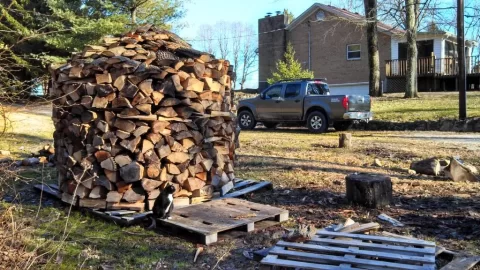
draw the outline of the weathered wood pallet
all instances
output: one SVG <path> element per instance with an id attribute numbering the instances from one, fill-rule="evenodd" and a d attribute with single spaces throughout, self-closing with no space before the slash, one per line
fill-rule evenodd
<path id="1" fill-rule="evenodd" d="M 435 269 L 435 243 L 417 239 L 405 239 L 381 236 L 325 231 L 327 230 L 318 230 L 316 237 L 305 243 L 296 243 L 280 241 L 276 245 L 262 261 L 263 265 L 308 269 Z"/>
<path id="2" fill-rule="evenodd" d="M 268 219 L 275 219 L 275 221 L 281 222 L 288 219 L 288 211 L 283 209 L 233 198 L 225 198 L 223 199 L 215 200 L 197 205 L 193 205 L 176 210 L 172 214 L 171 219 L 167 220 L 161 220 L 162 224 L 175 228 L 188 231 L 198 236 L 201 243 L 208 245 L 217 241 L 219 233 L 238 228 L 244 229 L 248 232 L 254 230 L 255 223 L 261 221 Z"/>
<path id="3" fill-rule="evenodd" d="M 124 209 L 118 209 L 112 210 L 88 207 L 78 207 L 96 216 L 123 226 L 128 226 L 137 224 L 142 222 L 151 211 L 146 212 L 142 212 L 134 210 Z M 235 190 L 231 193 L 227 194 L 223 197 L 237 197 L 270 185 L 272 184 L 267 181 L 261 181 L 236 179 Z M 73 202 L 74 206 L 78 206 L 78 200 L 65 200 L 62 196 L 57 185 L 55 184 L 39 184 L 34 186 L 34 188 L 60 200 L 69 205 Z M 272 216 L 283 215 L 278 221 L 282 221 L 288 218 L 288 211 L 286 211 L 286 218 L 285 217 L 285 212 L 274 214 L 267 217 L 262 216 L 267 212 L 262 212 L 258 217 L 264 217 L 259 220 L 263 220 Z M 175 206 L 175 212 L 182 208 L 194 206 L 195 205 Z M 211 220 L 207 216 L 215 216 L 210 212 L 206 212 L 207 220 Z M 258 207 L 265 205 L 257 204 Z M 277 208 L 278 210 L 285 211 L 285 210 Z M 242 211 L 246 211 L 245 206 Z M 252 209 L 253 213 L 258 213 Z M 252 222 L 259 221 L 256 220 Z M 249 226 L 253 226 L 253 224 Z"/>
<path id="4" fill-rule="evenodd" d="M 222 191 L 221 196 L 221 198 L 232 198 L 239 197 L 246 194 L 265 188 L 271 188 L 272 186 L 271 182 L 267 181 L 261 181 L 253 180 L 249 179 L 247 180 L 236 178 L 234 182 L 236 182 L 235 183 L 232 189 L 224 193 Z"/>
<path id="5" fill-rule="evenodd" d="M 139 211 L 131 210 L 111 210 L 97 209 L 85 207 L 80 207 L 80 209 L 84 210 L 94 215 L 103 219 L 108 220 L 120 225 L 124 226 L 128 226 L 132 225 L 137 224 L 143 221 L 147 215 L 151 213 L 150 211 L 141 213 Z M 35 189 L 42 191 L 46 194 L 55 198 L 62 200 L 57 184 L 39 184 L 34 186 Z M 69 203 L 64 201 L 67 205 Z"/>

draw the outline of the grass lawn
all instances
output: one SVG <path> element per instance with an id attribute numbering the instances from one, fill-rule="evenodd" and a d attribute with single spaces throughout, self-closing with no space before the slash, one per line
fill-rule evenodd
<path id="1" fill-rule="evenodd" d="M 411 161 L 433 156 L 447 158 L 456 154 L 475 166 L 480 167 L 480 157 L 477 150 L 455 143 L 436 142 L 409 138 L 410 132 L 353 132 L 354 148 L 346 150 L 337 148 L 339 134 L 333 132 L 319 135 L 307 133 L 303 130 L 283 129 L 272 131 L 260 129 L 241 133 L 236 174 L 240 178 L 263 179 L 272 181 L 275 189 L 251 194 L 246 199 L 288 209 L 292 217 L 283 227 L 291 227 L 298 222 L 309 222 L 321 227 L 342 221 L 349 217 L 360 222 L 379 221 L 375 217 L 382 212 L 400 220 L 407 225 L 399 229 L 381 221 L 382 228 L 390 232 L 413 236 L 434 241 L 449 248 L 480 254 L 480 183 L 454 183 L 441 177 L 411 176 L 407 170 Z M 240 232 L 225 236 L 216 244 L 205 248 L 197 262 L 193 264 L 193 257 L 197 248 L 195 244 L 160 227 L 157 231 L 146 231 L 143 226 L 121 227 L 69 209 L 54 199 L 43 198 L 40 205 L 40 195 L 32 190 L 32 184 L 39 182 L 55 182 L 55 169 L 47 170 L 37 167 L 18 169 L 15 175 L 4 170 L 0 182 L 0 198 L 8 198 L 7 202 L 0 202 L 0 250 L 24 250 L 37 260 L 31 269 L 97 269 L 100 265 L 122 269 L 211 269 L 217 264 L 220 269 L 256 269 L 258 264 L 248 260 L 242 255 L 244 251 L 254 250 L 273 245 L 284 232 L 282 227 L 278 226 L 248 234 Z M 394 205 L 381 211 L 352 206 L 347 203 L 344 196 L 345 189 L 344 176 L 356 172 L 386 173 L 392 177 L 394 193 Z M 13 128 L 5 135 L 0 147 L 12 151 L 13 157 L 20 158 L 38 150 L 44 143 L 50 143 L 53 126 L 49 117 L 18 111 L 10 116 L 13 121 Z M 390 97 L 374 103 L 403 102 L 400 98 Z M 14 233 L 16 240 L 13 245 L 2 236 Z M 375 158 L 381 159 L 382 167 L 371 166 Z M 446 133 L 427 133 L 437 135 Z"/>
<path id="2" fill-rule="evenodd" d="M 383 97 L 373 99 L 373 105 L 374 119 L 395 122 L 407 122 L 419 120 L 437 120 L 441 118 L 458 118 L 458 107 L 459 101 L 458 93 L 447 92 L 447 93 L 438 92 L 434 93 L 419 93 L 420 98 L 410 99 L 404 99 L 402 94 L 387 94 Z M 480 117 L 480 92 L 467 92 L 467 113 L 468 117 Z"/>

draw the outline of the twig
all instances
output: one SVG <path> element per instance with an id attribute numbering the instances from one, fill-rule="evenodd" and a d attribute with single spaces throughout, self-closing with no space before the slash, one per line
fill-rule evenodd
<path id="1" fill-rule="evenodd" d="M 38 219 L 38 217 L 41 207 L 43 195 L 44 181 L 44 163 L 42 163 L 41 176 L 41 183 L 42 187 L 41 189 L 39 203 L 36 215 L 36 217 L 34 218 Z"/>
<path id="2" fill-rule="evenodd" d="M 220 262 L 221 261 L 222 261 L 225 256 L 231 251 L 234 246 L 235 242 L 232 242 L 232 246 L 231 244 L 230 246 L 226 252 L 220 257 L 212 269 L 212 270 L 216 269 L 216 268 Z"/>

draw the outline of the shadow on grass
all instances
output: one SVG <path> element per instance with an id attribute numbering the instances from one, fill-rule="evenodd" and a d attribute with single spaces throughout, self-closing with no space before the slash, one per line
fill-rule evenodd
<path id="1" fill-rule="evenodd" d="M 307 171 L 325 172 L 345 174 L 345 175 L 362 172 L 367 172 L 373 169 L 372 168 L 349 165 L 324 161 L 278 157 L 263 156 L 245 155 L 238 155 L 240 172 L 243 168 L 247 167 L 249 171 L 266 172 L 276 170 L 286 170 L 288 171 L 296 169 L 301 169 Z M 395 174 L 384 172 L 384 174 L 400 179 L 407 180 L 411 178 L 405 174 L 399 174 L 402 170 L 394 168 L 388 168 L 388 170 L 398 172 Z M 300 162 L 307 163 L 315 163 L 310 165 L 302 164 L 295 164 Z M 333 166 L 334 167 L 324 166 L 324 164 Z"/>
<path id="2" fill-rule="evenodd" d="M 277 132 L 288 133 L 303 134 L 318 135 L 320 136 L 325 133 L 322 133 L 318 134 L 310 132 L 307 128 L 300 125 L 288 126 L 283 126 L 273 129 L 264 128 L 263 126 L 257 126 L 255 129 L 247 131 L 252 132 L 259 131 L 264 132 L 269 132 L 273 133 Z M 336 132 L 334 128 L 329 128 L 326 133 L 335 133 Z"/>

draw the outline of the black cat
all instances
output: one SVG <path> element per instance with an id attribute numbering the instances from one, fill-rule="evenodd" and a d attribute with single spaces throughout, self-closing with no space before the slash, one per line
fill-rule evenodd
<path id="1" fill-rule="evenodd" d="M 156 228 L 156 219 L 170 219 L 170 215 L 174 208 L 173 201 L 173 195 L 176 191 L 174 185 L 167 185 L 165 188 L 155 200 L 150 219 L 152 219 L 152 225 L 148 229 L 152 229 Z"/>

